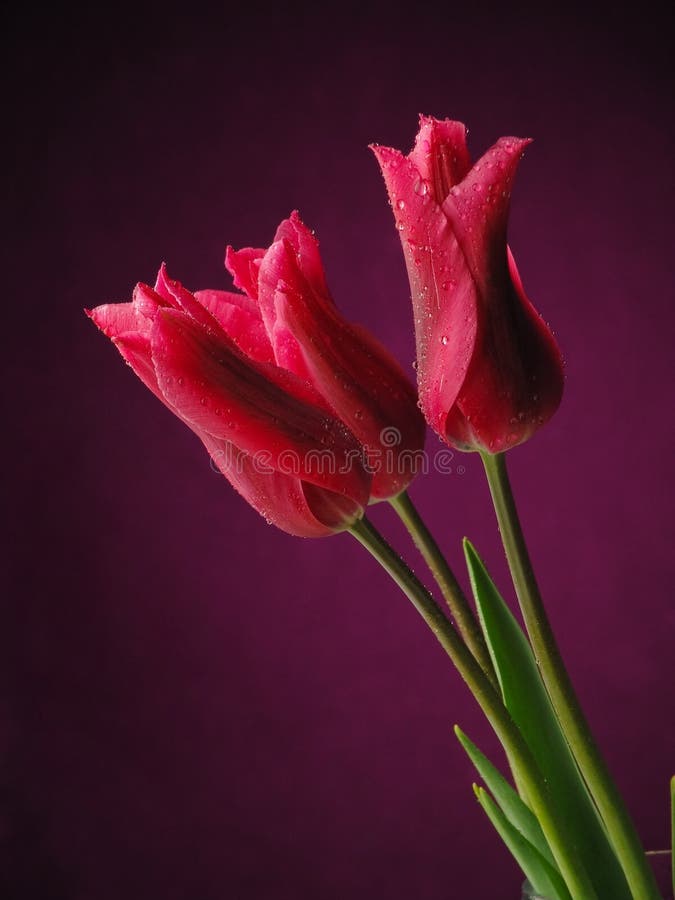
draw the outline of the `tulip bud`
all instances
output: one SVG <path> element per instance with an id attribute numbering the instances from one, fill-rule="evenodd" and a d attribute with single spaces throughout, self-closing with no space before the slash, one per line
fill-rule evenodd
<path id="1" fill-rule="evenodd" d="M 560 352 L 551 332 L 527 298 L 507 243 L 507 223 L 512 183 L 518 163 L 529 140 L 502 138 L 472 167 L 466 144 L 466 128 L 459 122 L 422 117 L 414 149 L 406 156 L 389 147 L 373 146 L 385 181 L 403 248 L 411 288 L 415 322 L 418 382 L 421 406 L 429 425 L 447 442 L 458 449 L 500 453 L 524 441 L 552 416 L 562 399 L 563 370 Z"/>

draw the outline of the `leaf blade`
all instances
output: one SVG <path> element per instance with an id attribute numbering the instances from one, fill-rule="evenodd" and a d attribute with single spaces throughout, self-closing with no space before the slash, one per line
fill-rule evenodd
<path id="1" fill-rule="evenodd" d="M 511 824 L 492 798 L 485 790 L 474 785 L 474 790 L 481 806 L 536 892 L 552 900 L 571 900 L 571 896 L 559 872 L 553 868 L 532 844 Z"/>
<path id="2" fill-rule="evenodd" d="M 499 807 L 512 826 L 517 829 L 551 866 L 557 870 L 557 866 L 540 825 L 536 817 L 498 770 L 460 729 L 456 725 L 454 731 L 460 743 L 476 768 Z"/>
<path id="3" fill-rule="evenodd" d="M 474 547 L 465 538 L 464 551 L 479 618 L 507 708 L 532 752 L 550 788 L 553 803 L 559 815 L 572 823 L 578 853 L 600 897 L 610 897 L 614 900 L 631 900 L 631 895 L 621 867 L 610 844 L 605 830 L 560 727 L 542 679 L 528 639 L 498 591 Z"/>

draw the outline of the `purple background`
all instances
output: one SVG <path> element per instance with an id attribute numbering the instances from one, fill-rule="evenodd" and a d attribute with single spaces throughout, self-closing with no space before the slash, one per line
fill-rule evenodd
<path id="1" fill-rule="evenodd" d="M 344 313 L 368 326 L 410 367 L 413 355 L 407 279 L 383 184 L 367 144 L 373 140 L 409 150 L 419 111 L 464 120 L 475 155 L 504 133 L 535 137 L 517 176 L 510 238 L 529 294 L 555 329 L 567 359 L 567 392 L 555 421 L 512 455 L 512 472 L 531 549 L 559 640 L 599 740 L 650 849 L 667 846 L 667 781 L 675 767 L 672 724 L 672 383 L 673 306 L 671 71 L 666 53 L 673 23 L 646 4 L 630 15 L 599 8 L 591 15 L 448 4 L 405 11 L 347 3 L 322 13 L 281 5 L 215 13 L 193 5 L 89 12 L 63 9 L 44 20 L 34 10 L 10 21 L 4 55 L 12 73 L 4 106 L 10 181 L 4 387 L 14 424 L 5 434 L 11 593 L 4 696 L 0 872 L 10 900 L 174 900 L 324 898 L 331 900 L 436 900 L 517 897 L 519 873 L 472 799 L 473 772 L 450 731 L 456 721 L 492 754 L 496 745 L 474 703 L 417 615 L 348 536 L 301 542 L 270 528 L 211 471 L 203 447 L 141 385 L 82 314 L 82 307 L 128 298 L 136 280 L 151 281 L 161 260 L 190 287 L 230 287 L 221 263 L 224 247 L 267 244 L 278 222 L 295 206 L 318 233 L 332 290 Z M 506 575 L 479 461 L 462 455 L 466 473 L 426 478 L 411 490 L 459 572 L 461 535 L 471 535 L 506 591 Z M 372 516 L 403 547 L 403 535 L 385 508 Z"/>

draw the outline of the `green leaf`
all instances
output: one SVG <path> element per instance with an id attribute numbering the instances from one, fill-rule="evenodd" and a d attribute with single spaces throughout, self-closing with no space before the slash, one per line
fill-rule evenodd
<path id="1" fill-rule="evenodd" d="M 607 838 L 605 829 L 562 732 L 537 666 L 530 644 L 517 621 L 500 595 L 473 546 L 465 539 L 464 547 L 467 564 L 481 624 L 506 706 L 534 756 L 547 783 L 556 813 L 570 825 L 579 855 L 600 897 L 615 900 L 632 900 L 622 869 Z"/>
<path id="2" fill-rule="evenodd" d="M 456 725 L 454 730 L 457 737 L 507 819 L 540 854 L 557 870 L 556 864 L 540 825 L 536 817 L 498 770 Z"/>
<path id="3" fill-rule="evenodd" d="M 504 842 L 516 860 L 528 880 L 537 893 L 551 900 L 571 900 L 571 896 L 560 874 L 508 819 L 486 791 L 474 785 L 474 790 L 481 806 Z"/>

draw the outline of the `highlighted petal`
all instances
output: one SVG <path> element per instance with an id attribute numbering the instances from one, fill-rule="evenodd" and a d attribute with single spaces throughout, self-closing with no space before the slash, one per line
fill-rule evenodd
<path id="1" fill-rule="evenodd" d="M 251 299 L 256 300 L 258 295 L 258 273 L 261 260 L 265 253 L 265 249 L 247 248 L 236 251 L 229 245 L 226 249 L 225 266 L 233 277 L 234 285 L 241 290 Z"/>
<path id="2" fill-rule="evenodd" d="M 477 322 L 477 296 L 472 275 L 448 219 L 430 194 L 418 170 L 411 160 L 391 148 L 375 147 L 374 152 L 379 162 L 388 191 L 402 245 L 411 288 L 417 349 L 417 365 L 420 400 L 424 414 L 431 426 L 442 434 L 445 430 L 445 417 L 455 402 L 467 373 L 475 346 Z"/>
<path id="3" fill-rule="evenodd" d="M 124 332 L 135 331 L 138 327 L 136 309 L 132 303 L 103 304 L 91 310 L 85 310 L 87 315 L 107 337 L 114 339 Z"/>

